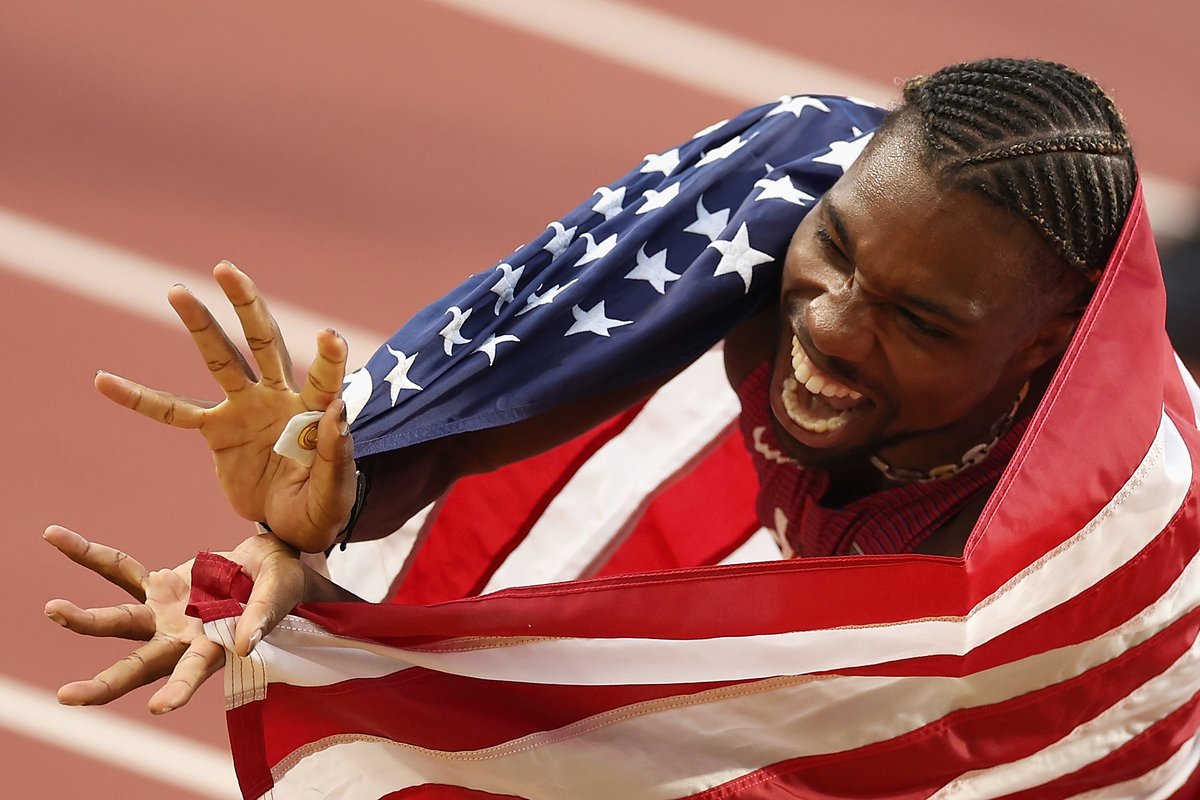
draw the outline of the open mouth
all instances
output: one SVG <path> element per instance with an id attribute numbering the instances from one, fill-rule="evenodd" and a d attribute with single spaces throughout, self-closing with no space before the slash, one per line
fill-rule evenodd
<path id="1" fill-rule="evenodd" d="M 792 336 L 792 374 L 783 379 L 780 397 L 788 419 L 802 430 L 816 434 L 826 434 L 839 431 L 864 410 L 869 403 L 859 391 L 843 384 L 818 368 L 809 358 L 797 338 Z"/>

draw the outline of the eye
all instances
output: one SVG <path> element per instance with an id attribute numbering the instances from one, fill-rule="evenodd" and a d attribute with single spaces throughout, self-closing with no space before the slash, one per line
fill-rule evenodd
<path id="1" fill-rule="evenodd" d="M 818 221 L 816 229 L 816 237 L 826 251 L 836 259 L 845 262 L 849 260 L 845 253 L 840 249 L 823 221 Z"/>
<path id="2" fill-rule="evenodd" d="M 950 338 L 950 334 L 946 331 L 929 323 L 921 317 L 905 308 L 898 306 L 896 308 L 897 312 L 909 327 L 920 335 L 931 338 L 944 340 Z"/>

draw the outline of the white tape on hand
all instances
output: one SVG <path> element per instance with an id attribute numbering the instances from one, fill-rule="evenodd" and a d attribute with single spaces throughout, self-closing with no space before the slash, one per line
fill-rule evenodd
<path id="1" fill-rule="evenodd" d="M 281 433 L 273 448 L 276 453 L 294 460 L 307 467 L 311 466 L 316 457 L 317 441 L 317 425 L 324 412 L 318 411 L 309 411 L 297 414 L 291 418 Z"/>

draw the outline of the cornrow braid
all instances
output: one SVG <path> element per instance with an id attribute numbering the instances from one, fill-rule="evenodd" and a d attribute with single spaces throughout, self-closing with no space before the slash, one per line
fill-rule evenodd
<path id="1" fill-rule="evenodd" d="M 1109 96 L 1090 78 L 1061 64 L 1032 59 L 990 59 L 947 67 L 927 77 L 916 77 L 906 84 L 901 107 L 893 115 L 897 119 L 916 114 L 923 127 L 936 173 L 953 187 L 981 191 L 1028 220 L 1062 259 L 1094 283 L 1105 264 L 1131 205 L 1137 172 L 1124 122 Z"/>

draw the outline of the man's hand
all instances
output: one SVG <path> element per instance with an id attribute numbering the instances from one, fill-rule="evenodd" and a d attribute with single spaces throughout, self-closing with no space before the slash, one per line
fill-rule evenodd
<path id="1" fill-rule="evenodd" d="M 191 561 L 172 569 L 149 572 L 135 559 L 118 550 L 88 540 L 64 527 L 50 526 L 43 537 L 70 559 L 93 571 L 125 590 L 137 602 L 84 610 L 63 599 L 48 601 L 44 613 L 58 624 L 82 635 L 125 638 L 147 642 L 91 679 L 69 683 L 58 689 L 58 700 L 65 705 L 95 705 L 107 703 L 143 685 L 171 676 L 147 702 L 151 713 L 162 714 L 186 704 L 201 684 L 225 664 L 225 648 L 205 638 L 201 621 L 185 615 L 190 593 Z M 301 564 L 298 552 L 271 534 L 263 534 L 246 539 L 231 552 L 220 554 L 239 564 L 256 583 L 235 631 L 235 651 L 244 656 L 299 602 L 351 601 L 360 599 Z"/>
<path id="2" fill-rule="evenodd" d="M 167 299 L 192 336 L 204 360 L 226 397 L 218 404 L 197 401 L 147 387 L 104 371 L 96 375 L 95 387 L 108 399 L 164 424 L 201 430 L 212 453 L 219 480 L 236 513 L 249 520 L 267 522 L 283 540 L 307 552 L 321 552 L 331 545 L 348 520 L 355 497 L 355 472 L 343 401 L 338 398 L 344 376 L 347 353 L 346 343 L 336 332 L 325 328 L 317 337 L 317 353 L 302 388 L 296 388 L 290 357 L 275 321 L 251 279 L 227 261 L 214 267 L 214 277 L 235 309 L 260 374 L 256 375 L 205 306 L 181 284 L 171 288 Z M 324 410 L 316 435 L 317 457 L 310 469 L 275 453 L 272 447 L 285 425 L 298 412 Z"/>

